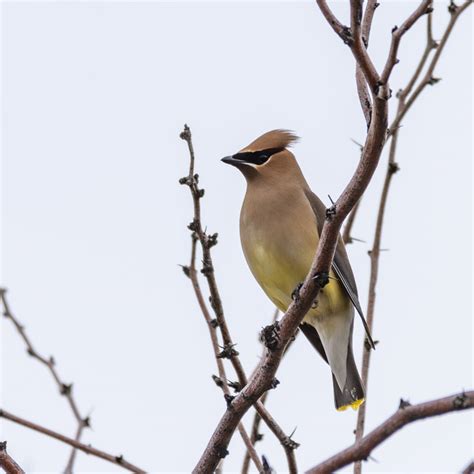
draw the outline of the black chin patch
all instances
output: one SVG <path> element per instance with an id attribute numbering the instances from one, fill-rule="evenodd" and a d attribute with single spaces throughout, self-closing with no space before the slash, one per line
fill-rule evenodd
<path id="1" fill-rule="evenodd" d="M 248 163 L 257 165 L 261 165 L 265 163 L 272 155 L 284 150 L 284 148 L 271 148 L 267 149 L 253 152 L 244 152 L 233 155 L 233 159 L 239 160 L 244 163 Z"/>

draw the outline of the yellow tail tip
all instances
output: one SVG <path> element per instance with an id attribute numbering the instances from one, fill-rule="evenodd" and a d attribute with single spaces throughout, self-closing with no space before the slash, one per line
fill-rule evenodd
<path id="1" fill-rule="evenodd" d="M 361 398 L 349 404 L 337 408 L 337 411 L 341 412 L 347 410 L 348 407 L 350 407 L 354 410 L 356 411 L 364 402 L 366 400 L 363 398 Z"/>

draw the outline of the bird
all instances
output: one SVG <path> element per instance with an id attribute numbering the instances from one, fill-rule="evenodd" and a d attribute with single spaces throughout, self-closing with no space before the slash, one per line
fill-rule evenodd
<path id="1" fill-rule="evenodd" d="M 247 187 L 240 215 L 240 239 L 244 255 L 251 272 L 265 293 L 277 308 L 285 312 L 293 300 L 295 293 L 310 270 L 326 215 L 326 207 L 316 194 L 312 192 L 293 154 L 289 149 L 299 138 L 293 132 L 283 129 L 278 129 L 267 132 L 233 155 L 224 157 L 221 161 L 237 168 L 246 179 Z M 342 239 L 339 235 L 328 283 L 319 293 L 317 301 L 304 317 L 300 327 L 301 331 L 330 367 L 332 374 L 335 407 L 339 412 L 351 407 L 355 410 L 365 401 L 364 388 L 353 356 L 352 339 L 355 309 L 361 316 L 369 343 L 374 346 L 358 298 L 356 282 Z"/>

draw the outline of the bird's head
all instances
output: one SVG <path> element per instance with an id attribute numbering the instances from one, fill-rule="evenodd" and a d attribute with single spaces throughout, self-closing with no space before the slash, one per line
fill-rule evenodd
<path id="1" fill-rule="evenodd" d="M 287 179 L 293 176 L 302 176 L 300 169 L 293 155 L 288 149 L 292 144 L 298 140 L 298 136 L 287 130 L 278 129 L 265 133 L 235 154 L 224 158 L 221 161 L 236 167 L 243 173 L 248 182 L 264 179 Z"/>

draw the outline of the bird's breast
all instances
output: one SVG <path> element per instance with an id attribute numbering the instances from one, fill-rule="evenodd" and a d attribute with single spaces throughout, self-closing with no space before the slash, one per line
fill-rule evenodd
<path id="1" fill-rule="evenodd" d="M 296 286 L 305 279 L 315 254 L 319 239 L 315 214 L 306 198 L 296 195 L 281 199 L 275 198 L 266 202 L 262 199 L 256 203 L 245 200 L 242 208 L 240 222 L 240 232 L 243 251 L 251 272 L 267 295 L 280 310 L 285 311 L 291 302 L 291 296 Z M 312 313 L 320 315 L 338 312 L 347 306 L 348 300 L 340 283 L 332 272 L 330 282 L 319 296 L 318 306 Z"/>

